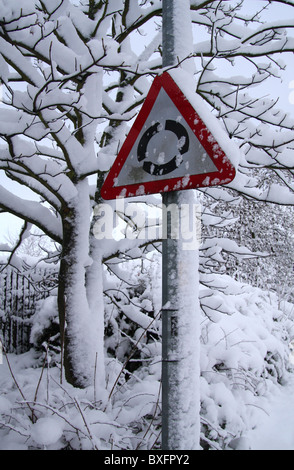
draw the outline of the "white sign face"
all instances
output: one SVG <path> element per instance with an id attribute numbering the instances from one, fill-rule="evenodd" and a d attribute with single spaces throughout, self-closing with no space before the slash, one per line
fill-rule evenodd
<path id="1" fill-rule="evenodd" d="M 114 181 L 114 186 L 125 186 L 137 183 L 145 183 L 157 180 L 165 180 L 171 178 L 182 178 L 190 175 L 211 173 L 217 171 L 217 168 L 202 146 L 190 127 L 164 89 L 161 88 L 153 107 L 130 152 L 119 174 Z"/>

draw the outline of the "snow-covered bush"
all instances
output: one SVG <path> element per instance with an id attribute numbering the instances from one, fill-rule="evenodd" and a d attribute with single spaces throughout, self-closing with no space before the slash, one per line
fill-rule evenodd
<path id="1" fill-rule="evenodd" d="M 217 285 L 217 292 L 213 289 L 204 287 L 202 291 L 202 305 L 207 313 L 217 301 L 219 310 L 212 322 L 207 315 L 202 324 L 201 347 L 201 395 L 203 436 L 203 444 L 216 448 L 224 448 L 234 439 L 240 437 L 247 430 L 255 426 L 262 414 L 267 412 L 267 399 L 275 387 L 278 387 L 286 381 L 290 369 L 288 344 L 293 328 L 293 306 L 285 302 L 282 310 L 279 306 L 279 300 L 276 295 L 235 281 L 227 276 L 219 276 L 214 279 L 210 276 L 205 278 L 205 283 Z"/>

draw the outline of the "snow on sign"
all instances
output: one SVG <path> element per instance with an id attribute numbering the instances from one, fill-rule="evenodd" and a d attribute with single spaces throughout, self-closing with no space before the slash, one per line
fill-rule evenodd
<path id="1" fill-rule="evenodd" d="M 199 115 L 168 71 L 155 78 L 144 103 L 102 187 L 101 194 L 104 199 L 113 199 L 117 197 L 127 197 L 225 184 L 233 180 L 235 173 L 235 168 L 215 138 L 207 125 Z M 217 119 L 209 113 L 209 121 Z"/>

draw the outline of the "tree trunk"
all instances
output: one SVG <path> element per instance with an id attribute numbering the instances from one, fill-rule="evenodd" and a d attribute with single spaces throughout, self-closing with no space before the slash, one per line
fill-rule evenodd
<path id="1" fill-rule="evenodd" d="M 63 247 L 60 267 L 58 300 L 62 348 L 63 354 L 63 364 L 66 380 L 75 387 L 83 388 L 95 382 L 94 374 L 96 369 L 98 356 L 100 365 L 99 370 L 103 376 L 104 367 L 103 346 L 104 329 L 103 324 L 104 313 L 103 306 L 102 274 L 96 284 L 96 297 L 95 308 L 91 309 L 88 299 L 86 281 L 86 270 L 92 262 L 89 255 L 90 208 L 88 182 L 85 180 L 77 184 L 77 195 L 70 208 L 63 211 Z M 102 267 L 101 263 L 96 268 L 96 272 L 101 273 Z"/>

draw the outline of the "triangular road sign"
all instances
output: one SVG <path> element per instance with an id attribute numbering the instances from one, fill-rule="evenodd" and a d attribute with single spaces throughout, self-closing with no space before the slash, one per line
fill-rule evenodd
<path id="1" fill-rule="evenodd" d="M 105 199 L 114 199 L 118 197 L 128 197 L 209 186 L 228 184 L 235 176 L 235 169 L 223 150 L 210 131 L 168 72 L 155 78 L 144 103 L 105 181 L 101 191 L 101 196 Z"/>

